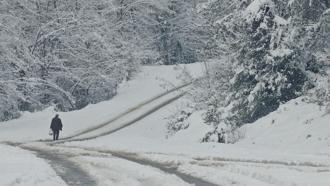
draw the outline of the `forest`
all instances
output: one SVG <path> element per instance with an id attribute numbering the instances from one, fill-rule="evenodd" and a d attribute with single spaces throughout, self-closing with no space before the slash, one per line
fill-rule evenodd
<path id="1" fill-rule="evenodd" d="M 330 63 L 330 0 L 324 0 L 108 0 L 1 0 L 0 8 L 0 122 L 20 117 L 22 111 L 38 111 L 53 105 L 58 111 L 69 111 L 83 108 L 87 105 L 110 99 L 115 96 L 119 83 L 132 79 L 142 65 L 170 65 L 194 63 L 204 63 L 207 68 L 204 77 L 195 81 L 191 90 L 191 100 L 195 103 L 192 110 L 205 110 L 204 121 L 214 126 L 215 131 L 220 123 L 224 123 L 235 128 L 247 123 L 251 123 L 277 109 L 279 105 L 300 96 L 308 96 L 306 101 L 315 102 L 321 105 L 329 105 L 330 97 L 329 67 Z"/>

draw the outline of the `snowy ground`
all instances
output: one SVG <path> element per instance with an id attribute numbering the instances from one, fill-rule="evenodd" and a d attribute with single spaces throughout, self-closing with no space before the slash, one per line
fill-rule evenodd
<path id="1" fill-rule="evenodd" d="M 239 143 L 235 144 L 199 143 L 201 137 L 207 130 L 207 126 L 201 124 L 200 114 L 196 113 L 192 116 L 189 128 L 180 132 L 170 139 L 166 139 L 166 122 L 165 117 L 176 107 L 175 103 L 138 122 L 133 125 L 111 135 L 87 141 L 67 143 L 66 145 L 100 149 L 110 149 L 118 151 L 133 152 L 143 159 L 148 159 L 168 165 L 176 165 L 181 171 L 207 180 L 220 185 L 329 185 L 330 167 L 329 141 L 327 138 L 329 134 L 329 123 L 330 119 L 328 115 L 323 116 L 323 111 L 313 104 L 306 104 L 297 99 L 285 104 L 277 111 L 251 125 L 242 128 L 246 135 Z M 276 124 L 271 124 L 273 120 L 277 120 Z M 306 138 L 309 134 L 312 137 Z M 300 107 L 297 107 L 297 101 Z"/>
<path id="2" fill-rule="evenodd" d="M 330 114 L 325 114 L 326 112 L 323 107 L 318 106 L 314 104 L 309 104 L 301 100 L 304 98 L 298 98 L 280 106 L 278 110 L 250 125 L 245 125 L 242 130 L 245 130 L 245 139 L 238 144 L 246 146 L 251 145 L 261 147 L 266 147 L 273 150 L 275 149 L 282 152 L 290 152 L 305 153 L 322 154 L 330 156 Z"/>
<path id="3" fill-rule="evenodd" d="M 149 66 L 143 67 L 140 73 L 132 80 L 121 84 L 118 91 L 118 95 L 109 101 L 105 101 L 98 104 L 88 106 L 81 110 L 64 113 L 59 113 L 64 125 L 63 131 L 61 134 L 62 137 L 69 136 L 87 128 L 93 126 L 103 123 L 116 116 L 166 91 L 183 84 L 182 80 L 190 81 L 199 76 L 203 72 L 203 68 L 201 64 L 193 64 L 195 65 L 169 66 L 162 67 L 154 66 Z M 48 134 L 50 123 L 56 112 L 51 107 L 41 112 L 31 113 L 25 112 L 21 118 L 6 122 L 0 123 L 0 141 L 26 141 L 50 138 Z M 190 79 L 181 75 L 183 71 L 192 71 Z"/>
<path id="4" fill-rule="evenodd" d="M 175 87 L 190 81 L 199 76 L 203 70 L 202 65 L 198 64 L 191 66 L 178 66 L 158 67 L 156 66 L 144 67 L 134 80 L 123 83 L 120 87 L 117 95 L 112 100 L 89 106 L 81 110 L 67 113 L 59 113 L 64 125 L 64 130 L 60 137 L 73 135 L 81 131 L 109 120 L 114 117 L 143 103 Z M 141 168 L 141 165 L 126 161 L 121 160 L 117 158 L 107 159 L 108 165 L 121 163 L 123 167 L 107 167 L 108 171 L 104 171 L 105 168 L 99 167 L 100 162 L 99 158 L 82 156 L 74 159 L 74 162 L 80 164 L 84 169 L 89 169 L 92 176 L 94 176 L 98 183 L 102 185 L 125 185 L 129 183 L 135 185 L 166 185 L 175 183 L 175 185 L 188 185 L 178 178 L 147 167 Z M 55 113 L 51 107 L 41 112 L 33 113 L 24 113 L 22 117 L 16 120 L 0 123 L 0 142 L 10 141 L 21 142 L 30 142 L 42 139 L 49 139 L 48 133 L 50 121 Z M 21 166 L 12 171 L 12 175 L 6 179 L 0 179 L 0 185 L 21 185 L 25 183 L 35 185 L 39 182 L 45 186 L 44 177 L 50 174 L 46 171 L 42 172 L 47 175 L 40 175 L 40 180 L 31 176 L 24 177 L 25 169 L 29 170 L 28 164 L 21 164 Z M 129 120 L 171 97 L 181 93 L 181 90 L 144 107 L 131 115 L 119 121 L 119 124 L 124 121 Z M 8 167 L 9 162 L 18 162 L 14 152 L 9 151 L 15 147 L 3 146 L 0 151 L 7 152 L 1 155 L 8 157 L 0 162 L 1 167 Z M 26 155 L 24 161 L 33 163 L 38 160 L 37 158 L 27 151 L 21 150 L 21 154 Z M 191 77 L 179 77 L 183 70 L 189 72 L 191 68 L 193 72 Z M 65 183 L 59 178 L 54 177 L 54 182 L 51 178 L 48 185 L 52 185 L 56 180 L 62 184 Z M 49 164 L 43 169 L 34 169 L 37 171 L 42 171 L 48 167 L 51 171 Z M 108 172 L 114 172 L 113 176 L 109 177 Z M 48 151 L 45 146 L 39 145 L 40 146 Z M 42 159 L 39 164 L 45 163 Z M 79 159 L 84 160 L 82 164 Z M 92 167 L 98 167 L 94 169 L 90 169 Z M 11 180 L 16 183 L 11 184 Z M 54 170 L 51 174 L 55 175 Z M 144 169 L 141 172 L 136 171 Z M 39 175 L 33 172 L 31 174 Z"/>
<path id="5" fill-rule="evenodd" d="M 104 156 L 99 153 L 92 155 L 88 153 L 74 156 L 73 160 L 97 180 L 99 185 L 186 185 L 179 177 L 161 171 L 155 167 L 145 166 L 138 163 L 111 156 L 111 152 L 127 154 L 137 160 L 157 163 L 165 167 L 172 167 L 183 173 L 220 185 L 280 185 L 330 185 L 330 124 L 330 115 L 325 115 L 324 109 L 312 104 L 305 103 L 299 98 L 283 105 L 276 111 L 252 124 L 244 126 L 241 130 L 245 135 L 244 139 L 235 144 L 200 143 L 201 138 L 209 128 L 203 124 L 199 111 L 189 118 L 190 128 L 181 131 L 169 139 L 166 138 L 166 118 L 184 99 L 168 105 L 127 127 L 112 134 L 85 141 L 68 142 L 57 146 L 62 148 L 67 147 L 83 148 L 90 151 L 109 151 L 108 155 Z M 125 83 L 120 87 L 118 96 L 109 101 L 90 106 L 80 111 L 60 114 L 64 122 L 64 135 L 69 136 L 89 127 L 103 122 L 173 87 L 171 84 L 178 85 L 183 83 L 175 77 L 182 71 L 168 66 L 166 67 L 145 67 L 136 79 Z M 21 141 L 43 139 L 47 138 L 49 122 L 54 113 L 51 109 L 42 112 L 31 114 L 27 113 L 20 119 L 0 124 L 0 141 Z M 93 136 L 116 125 L 118 126 L 143 113 L 163 101 L 159 100 L 124 118 L 98 131 L 94 131 Z M 189 67 L 196 78 L 204 71 L 199 63 Z M 51 147 L 35 144 L 44 150 Z"/>

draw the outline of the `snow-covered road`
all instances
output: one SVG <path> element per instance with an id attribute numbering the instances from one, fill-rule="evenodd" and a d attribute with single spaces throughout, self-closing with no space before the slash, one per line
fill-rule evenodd
<path id="1" fill-rule="evenodd" d="M 69 160 L 68 155 L 59 151 L 54 151 L 54 149 L 48 149 L 46 150 L 37 145 L 36 147 L 25 145 L 18 146 L 24 149 L 35 153 L 37 157 L 41 158 L 47 161 L 55 171 L 59 177 L 63 180 L 64 180 L 67 185 L 74 186 L 96 186 L 95 180 L 90 176 L 86 172 L 73 162 Z"/>
<path id="2" fill-rule="evenodd" d="M 157 185 L 187 185 L 191 184 L 204 186 L 211 185 L 316 185 L 329 185 L 329 180 L 323 178 L 330 176 L 330 168 L 329 164 L 319 164 L 307 161 L 270 161 L 268 158 L 257 160 L 253 158 L 237 159 L 229 159 L 225 157 L 217 156 L 196 156 L 184 154 L 148 153 L 142 153 L 126 152 L 92 148 L 74 147 L 70 147 L 62 145 L 49 145 L 42 143 L 31 143 L 21 146 L 25 149 L 29 149 L 37 153 L 39 157 L 46 159 L 54 169 L 59 176 L 69 185 L 110 185 L 120 186 L 131 185 L 144 185 L 148 186 Z M 57 164 L 57 168 L 53 166 Z"/>
<path id="3" fill-rule="evenodd" d="M 149 171 L 157 172 L 156 177 L 153 173 L 146 178 L 136 178 L 139 177 L 136 173 L 125 178 L 125 183 L 122 179 L 116 178 L 120 181 L 111 182 L 111 185 L 131 185 L 135 182 L 139 185 L 188 185 L 192 184 L 198 186 L 214 186 L 215 184 L 203 180 L 197 177 L 194 177 L 177 171 L 175 167 L 171 166 L 163 166 L 160 164 L 150 161 L 138 159 L 125 153 L 112 151 L 92 151 L 77 147 L 73 150 L 72 148 L 67 148 L 63 151 L 62 143 L 76 141 L 84 141 L 108 135 L 132 124 L 140 120 L 183 96 L 185 94 L 180 89 L 184 88 L 187 84 L 165 92 L 139 105 L 116 117 L 105 124 L 100 125 L 93 128 L 67 137 L 57 142 L 52 142 L 48 140 L 39 140 L 35 142 L 23 143 L 12 143 L 8 142 L 7 145 L 18 147 L 34 152 L 36 156 L 45 160 L 49 163 L 66 184 L 75 186 L 78 185 L 90 186 L 95 185 L 108 185 L 109 181 L 109 176 L 108 174 L 101 179 L 97 179 L 99 176 L 93 178 L 86 173 L 86 160 L 93 167 L 92 169 L 96 171 L 96 169 L 106 169 L 96 165 L 95 161 L 99 161 L 100 156 L 105 161 L 109 161 L 109 157 L 105 157 L 104 154 L 106 154 L 112 158 L 116 158 L 116 161 L 120 161 L 124 164 L 132 164 L 142 167 L 144 172 Z M 122 172 L 116 172 L 116 175 L 123 174 L 127 174 L 127 170 L 121 170 Z M 133 183 L 128 183 L 127 179 L 132 181 Z M 72 158 L 79 156 L 78 160 Z M 96 184 L 94 179 L 98 182 Z M 105 171 L 109 172 L 110 170 Z"/>
<path id="4" fill-rule="evenodd" d="M 3 144 L 0 144 L 0 164 L 1 168 L 0 173 L 0 186 L 44 186 L 46 185 L 51 186 L 63 186 L 67 185 L 56 173 L 48 163 L 44 160 L 27 151 L 20 148 Z"/>
<path id="5" fill-rule="evenodd" d="M 169 89 L 167 87 L 166 90 L 161 92 L 156 88 L 146 94 L 143 89 L 142 93 L 145 97 L 143 102 L 132 101 L 127 104 L 126 110 L 120 109 L 124 112 L 117 112 L 117 116 L 115 116 L 110 119 L 104 119 L 104 123 L 90 126 L 86 125 L 85 129 L 81 128 L 81 131 L 74 131 L 67 135 L 58 143 L 54 143 L 48 140 L 39 140 L 37 136 L 27 135 L 17 139 L 18 143 L 7 143 L 8 146 L 19 147 L 34 152 L 36 156 L 45 160 L 53 167 L 57 174 L 63 180 L 69 185 L 109 185 L 110 181 L 112 185 L 188 185 L 192 183 L 195 185 L 212 185 L 200 179 L 174 171 L 170 171 L 165 168 L 154 166 L 141 162 L 130 160 L 119 153 L 115 153 L 116 156 L 109 154 L 105 157 L 104 154 L 96 151 L 92 153 L 82 150 L 83 154 L 78 154 L 70 148 L 64 151 L 60 146 L 62 143 L 70 141 L 83 141 L 93 139 L 113 133 L 138 121 L 151 114 L 161 108 L 180 98 L 184 93 L 182 89 L 190 84 L 189 83 Z M 102 162 L 108 162 L 112 165 L 119 161 L 122 162 L 121 166 L 122 170 L 111 171 L 112 167 L 107 168 L 100 166 L 97 162 L 102 157 Z M 133 165 L 140 168 L 134 168 L 137 173 L 130 173 Z M 108 172 L 100 180 L 100 172 Z M 31 137 L 28 141 L 24 140 L 27 136 Z M 91 169 L 99 173 L 94 175 Z M 109 172 L 115 174 L 109 178 Z M 137 171 L 142 169 L 144 173 Z M 156 78 L 157 83 L 160 80 Z M 117 175 L 126 175 L 121 177 Z M 146 174 L 147 171 L 150 175 Z"/>
<path id="6" fill-rule="evenodd" d="M 56 144 L 48 145 L 44 143 L 38 142 L 36 143 L 23 144 L 19 145 L 21 148 L 35 152 L 38 156 L 47 160 L 52 165 L 59 176 L 69 185 L 95 185 L 93 179 L 96 179 L 96 185 L 114 185 L 118 186 L 131 185 L 165 185 L 185 185 L 208 186 L 213 186 L 217 185 L 197 177 L 178 171 L 176 164 L 163 164 L 151 160 L 140 158 L 134 154 L 129 153 L 95 149 L 78 147 L 72 147 Z M 128 184 L 128 180 L 135 182 L 137 184 Z M 124 175 L 125 179 L 115 176 Z M 89 172 L 88 176 L 85 172 Z"/>
<path id="7" fill-rule="evenodd" d="M 185 99 L 180 96 L 185 93 L 181 89 L 181 81 L 175 79 L 175 72 L 169 67 L 147 67 L 136 79 L 128 82 L 119 89 L 119 94 L 108 102 L 89 106 L 83 110 L 59 114 L 64 122 L 64 131 L 62 135 L 62 141 L 55 143 L 47 140 L 48 122 L 54 114 L 51 108 L 39 113 L 25 113 L 21 119 L 10 121 L 0 126 L 0 150 L 6 152 L 0 154 L 0 166 L 4 168 L 6 174 L 0 174 L 0 185 L 10 186 L 51 185 L 91 185 L 138 186 L 199 185 L 203 186 L 212 185 L 239 185 L 256 186 L 273 185 L 282 186 L 291 185 L 306 186 L 311 185 L 326 186 L 330 185 L 330 151 L 327 150 L 329 130 L 322 124 L 329 120 L 329 116 L 322 116 L 321 111 L 315 113 L 316 107 L 296 100 L 252 125 L 242 128 L 249 132 L 243 140 L 236 144 L 200 143 L 200 138 L 210 127 L 203 124 L 201 113 L 196 112 L 189 119 L 189 127 L 179 132 L 170 138 L 166 138 L 167 134 L 167 118 L 177 106 L 184 103 Z M 171 82 L 171 86 L 159 86 L 161 80 Z M 282 143 L 282 136 L 291 143 Z M 10 146 L 6 145 L 5 141 L 11 141 Z M 299 135 L 292 131 L 299 131 Z"/>

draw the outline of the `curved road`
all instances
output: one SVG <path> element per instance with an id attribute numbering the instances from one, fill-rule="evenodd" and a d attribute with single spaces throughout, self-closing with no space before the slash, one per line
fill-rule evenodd
<path id="1" fill-rule="evenodd" d="M 48 140 L 37 141 L 40 142 L 50 142 L 52 143 L 47 143 L 49 147 L 53 147 L 54 150 L 47 150 L 23 144 L 6 143 L 9 145 L 17 146 L 30 151 L 35 152 L 37 156 L 48 161 L 49 163 L 60 177 L 70 186 L 92 186 L 97 185 L 94 179 L 87 174 L 87 173 L 68 158 L 70 154 L 65 153 L 55 150 L 57 146 L 63 143 L 73 141 L 81 141 L 88 140 L 111 134 L 128 126 L 144 118 L 165 106 L 175 101 L 183 96 L 185 92 L 179 94 L 171 97 L 147 110 L 142 114 L 114 129 L 108 130 L 99 134 L 81 138 L 75 138 L 82 135 L 90 133 L 107 126 L 119 119 L 124 117 L 133 112 L 138 110 L 142 107 L 162 98 L 191 84 L 189 83 L 172 89 L 146 101 L 136 106 L 104 123 L 87 129 L 56 142 L 52 142 Z M 217 186 L 214 184 L 206 181 L 180 172 L 176 167 L 165 166 L 159 163 L 144 159 L 140 159 L 131 155 L 119 152 L 111 151 L 94 151 L 94 152 L 111 154 L 112 156 L 140 164 L 144 166 L 148 166 L 156 168 L 167 174 L 173 174 L 190 184 L 198 186 Z M 92 151 L 91 149 L 87 149 L 80 148 L 80 149 Z"/>

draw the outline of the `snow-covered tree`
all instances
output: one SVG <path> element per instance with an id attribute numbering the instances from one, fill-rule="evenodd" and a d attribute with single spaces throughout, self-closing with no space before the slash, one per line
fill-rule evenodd
<path id="1" fill-rule="evenodd" d="M 217 1 L 209 1 L 202 6 L 201 12 L 206 18 L 211 17 L 209 24 L 211 28 L 215 29 L 214 38 L 209 40 L 213 42 L 212 52 L 209 56 L 227 61 L 226 65 L 220 64 L 221 67 L 230 66 L 232 77 L 226 84 L 219 84 L 220 91 L 211 92 L 205 88 L 204 94 L 210 99 L 206 102 L 205 122 L 214 125 L 216 131 L 219 124 L 225 124 L 233 129 L 243 124 L 252 122 L 278 108 L 280 104 L 304 94 L 309 90 L 317 85 L 321 74 L 325 74 L 325 67 L 327 62 L 329 46 L 324 41 L 330 40 L 329 34 L 324 34 L 330 25 L 324 19 L 327 15 L 329 3 L 322 1 L 278 1 L 266 0 L 244 1 L 231 1 L 219 0 Z M 216 73 L 208 73 L 204 76 L 210 76 L 212 80 L 217 76 Z M 217 68 L 218 73 L 225 74 L 222 68 Z M 220 6 L 222 4 L 228 4 L 227 8 Z M 197 87 L 206 86 L 201 83 Z M 323 89 L 323 94 L 329 90 Z M 218 80 L 210 84 L 216 84 Z"/>
<path id="2" fill-rule="evenodd" d="M 171 64 L 190 63 L 196 62 L 198 59 L 198 53 L 202 46 L 203 41 L 199 40 L 201 35 L 198 32 L 200 25 L 201 20 L 197 16 L 196 8 L 194 2 L 195 1 L 179 0 L 170 0 L 168 3 L 168 7 L 167 11 L 164 11 L 157 15 L 157 21 L 158 23 L 156 27 L 157 36 L 156 45 L 159 51 L 162 62 L 167 65 Z"/>

